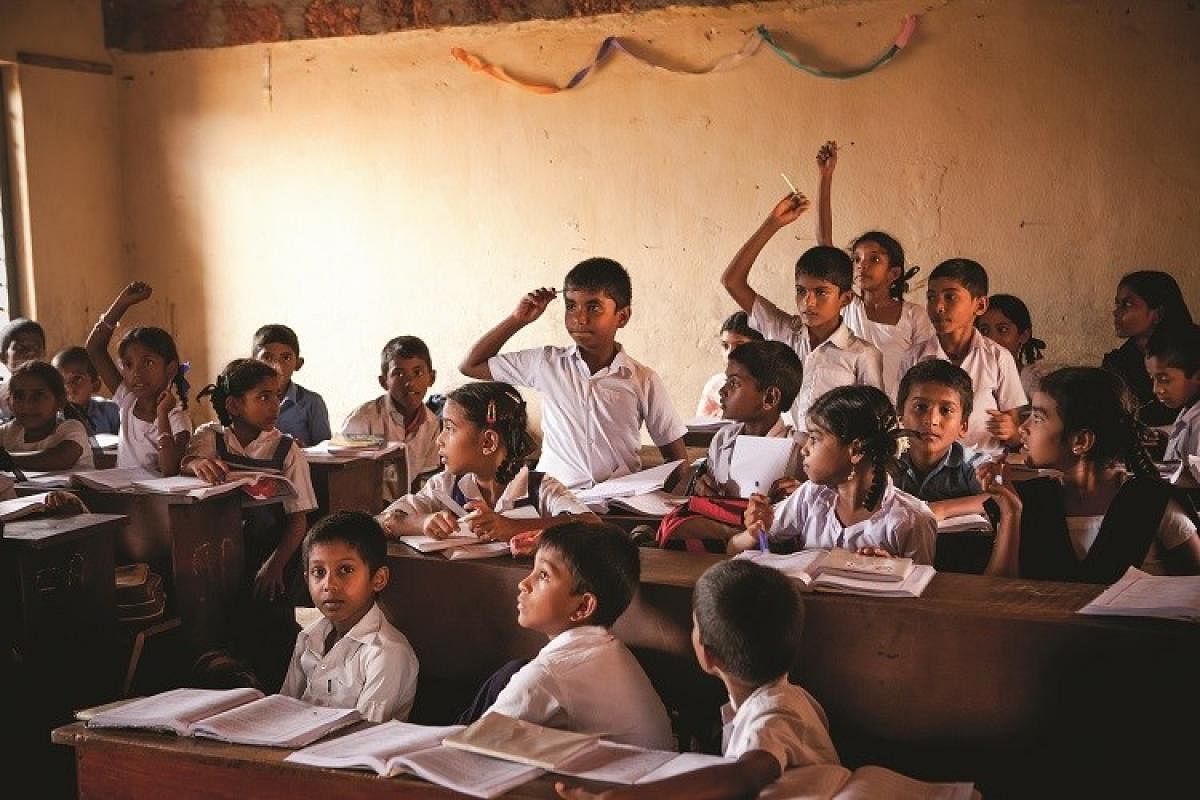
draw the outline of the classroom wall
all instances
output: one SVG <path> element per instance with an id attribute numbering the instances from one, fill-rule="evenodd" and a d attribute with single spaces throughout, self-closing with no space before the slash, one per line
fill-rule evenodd
<path id="1" fill-rule="evenodd" d="M 696 70 L 737 49 L 757 23 L 766 23 L 800 58 L 832 68 L 868 63 L 895 37 L 902 15 L 926 5 L 881 1 L 693 9 L 152 54 L 115 54 L 121 174 L 130 273 L 154 282 L 156 297 L 137 317 L 170 324 L 201 377 L 209 378 L 226 360 L 246 353 L 256 325 L 284 321 L 298 329 L 307 363 L 297 379 L 324 392 L 335 419 L 376 392 L 377 350 L 392 335 L 414 332 L 431 342 L 440 391 L 462 382 L 455 366 L 473 339 L 505 315 L 529 287 L 557 285 L 574 262 L 597 253 L 622 260 L 634 277 L 634 315 L 622 338 L 631 353 L 663 374 L 679 412 L 689 416 L 704 379 L 721 367 L 715 329 L 733 307 L 717 283 L 723 266 L 785 190 L 781 170 L 810 192 L 815 186 L 814 153 L 827 137 L 843 143 L 833 206 L 837 241 L 873 226 L 894 232 L 925 271 L 947 256 L 974 256 L 991 271 L 995 291 L 1016 292 L 1028 301 L 1051 358 L 1092 363 L 1114 345 L 1109 312 L 1118 275 L 1137 266 L 1175 271 L 1196 306 L 1200 127 L 1199 12 L 1188 2 L 954 2 L 929 4 L 912 45 L 882 70 L 850 81 L 820 80 L 796 70 L 765 50 L 736 70 L 701 77 L 652 71 L 619 54 L 577 90 L 548 97 L 526 93 L 467 70 L 448 54 L 457 45 L 529 78 L 560 83 L 589 60 L 604 35 L 624 35 L 661 61 Z M 791 265 L 814 238 L 811 216 L 778 236 L 761 258 L 753 284 L 782 305 L 790 304 Z M 566 342 L 559 303 L 510 343 L 514 347 Z M 82 287 L 60 287 L 78 307 Z"/>

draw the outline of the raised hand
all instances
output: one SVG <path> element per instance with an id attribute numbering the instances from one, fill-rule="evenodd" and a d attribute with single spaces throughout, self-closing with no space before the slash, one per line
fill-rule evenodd
<path id="1" fill-rule="evenodd" d="M 526 294 L 519 302 L 516 308 L 511 315 L 514 320 L 523 324 L 531 323 L 540 317 L 548 305 L 557 295 L 556 289 L 542 287 Z"/>

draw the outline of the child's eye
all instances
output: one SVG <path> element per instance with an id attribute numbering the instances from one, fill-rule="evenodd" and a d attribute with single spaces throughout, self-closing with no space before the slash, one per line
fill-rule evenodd
<path id="1" fill-rule="evenodd" d="M 348 565 L 343 565 L 339 568 L 339 572 L 343 575 L 349 575 L 354 573 L 354 566 L 346 564 Z"/>
<path id="2" fill-rule="evenodd" d="M 309 573 L 311 577 L 315 579 L 319 579 L 324 577 L 325 571 L 323 568 L 312 568 Z"/>

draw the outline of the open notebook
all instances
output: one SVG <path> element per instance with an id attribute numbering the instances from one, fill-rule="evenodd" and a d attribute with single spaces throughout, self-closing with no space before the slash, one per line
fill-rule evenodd
<path id="1" fill-rule="evenodd" d="M 928 782 L 912 778 L 882 766 L 864 765 L 852 771 L 840 765 L 815 765 L 787 770 L 777 781 L 763 789 L 758 796 L 761 800 L 873 800 L 878 797 L 892 800 L 978 800 L 981 796 L 971 782 Z"/>
<path id="2" fill-rule="evenodd" d="M 1156 617 L 1195 622 L 1200 622 L 1200 576 L 1162 576 L 1152 575 L 1130 566 L 1121 578 L 1077 612 L 1083 615 Z"/>
<path id="3" fill-rule="evenodd" d="M 742 552 L 736 558 L 746 559 L 777 569 L 799 583 L 803 590 L 886 597 L 920 597 L 936 573 L 932 566 L 912 564 L 911 559 L 871 557 L 858 556 L 843 550 L 812 549 L 785 555 L 755 550 Z M 824 567 L 826 563 L 835 568 L 827 571 Z M 863 568 L 855 569 L 860 563 Z"/>

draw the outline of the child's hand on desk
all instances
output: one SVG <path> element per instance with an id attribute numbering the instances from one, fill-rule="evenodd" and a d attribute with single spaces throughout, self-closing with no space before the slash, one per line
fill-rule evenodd
<path id="1" fill-rule="evenodd" d="M 790 496 L 803 482 L 795 478 L 787 477 L 781 477 L 772 484 L 768 496 L 772 502 L 779 502 Z"/>
<path id="2" fill-rule="evenodd" d="M 51 491 L 47 496 L 44 502 L 46 512 L 54 514 L 66 514 L 89 513 L 88 509 L 81 499 L 72 493 L 61 491 Z"/>
<path id="3" fill-rule="evenodd" d="M 862 556 L 868 556 L 888 558 L 894 557 L 894 554 L 881 547 L 861 547 L 857 549 L 856 554 Z"/>
<path id="4" fill-rule="evenodd" d="M 194 460 L 188 465 L 193 474 L 211 484 L 222 483 L 226 478 L 230 468 L 219 458 L 200 457 Z"/>
<path id="5" fill-rule="evenodd" d="M 483 542 L 508 541 L 519 532 L 516 525 L 513 521 L 494 511 L 482 500 L 471 500 L 463 506 L 470 512 L 463 520 L 472 532 Z"/>
<path id="6" fill-rule="evenodd" d="M 526 294 L 520 301 L 511 316 L 514 320 L 523 324 L 531 323 L 540 317 L 550 302 L 555 299 L 557 292 L 553 289 L 542 287 Z"/>
<path id="7" fill-rule="evenodd" d="M 760 493 L 753 493 L 750 498 L 743 519 L 746 530 L 755 534 L 769 530 L 773 521 L 773 507 L 768 497 Z"/>
<path id="8" fill-rule="evenodd" d="M 286 588 L 283 575 L 285 562 L 277 557 L 277 553 L 273 552 L 259 569 L 255 577 L 254 590 L 255 597 L 272 600 L 286 595 Z"/>
<path id="9" fill-rule="evenodd" d="M 515 534 L 509 541 L 510 551 L 513 557 L 532 555 L 537 549 L 542 533 L 539 529 L 532 531 L 525 531 Z"/>
<path id="10" fill-rule="evenodd" d="M 425 535 L 435 539 L 443 539 L 458 532 L 459 528 L 458 519 L 448 511 L 439 511 L 428 516 L 423 525 L 423 531 Z"/>
<path id="11" fill-rule="evenodd" d="M 774 208 L 768 217 L 768 223 L 776 227 L 781 228 L 797 220 L 810 207 L 810 201 L 802 194 L 796 193 L 785 196 Z"/>

